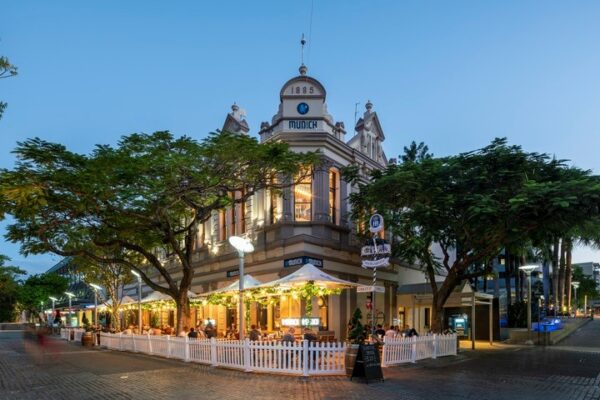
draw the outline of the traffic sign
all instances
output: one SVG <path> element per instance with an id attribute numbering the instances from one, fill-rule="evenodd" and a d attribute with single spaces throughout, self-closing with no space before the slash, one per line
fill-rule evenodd
<path id="1" fill-rule="evenodd" d="M 384 225 L 384 221 L 383 217 L 379 214 L 374 214 L 370 217 L 369 224 L 369 230 L 371 233 L 375 233 L 379 232 L 383 229 Z"/>

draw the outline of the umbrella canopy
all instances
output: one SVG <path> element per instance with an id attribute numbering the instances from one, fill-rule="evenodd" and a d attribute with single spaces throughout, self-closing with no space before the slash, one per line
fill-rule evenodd
<path id="1" fill-rule="evenodd" d="M 291 288 L 305 285 L 307 282 L 312 281 L 315 286 L 330 289 L 340 289 L 366 286 L 361 284 L 340 279 L 328 274 L 309 263 L 291 274 L 279 279 L 263 284 L 257 287 L 272 287 L 276 286 L 284 288 Z"/>
<path id="2" fill-rule="evenodd" d="M 144 303 L 156 301 L 173 301 L 174 299 L 170 296 L 161 292 L 155 291 L 153 291 L 141 300 L 142 303 Z M 188 297 L 194 297 L 195 295 L 192 291 L 188 291 Z"/>
<path id="3" fill-rule="evenodd" d="M 134 299 L 129 296 L 125 296 L 121 298 L 121 305 L 131 304 L 136 302 L 138 301 Z M 104 305 L 111 306 L 112 304 L 112 300 L 110 299 L 103 303 L 106 304 Z M 101 306 L 100 304 L 99 307 Z"/>
<path id="4" fill-rule="evenodd" d="M 141 302 L 144 303 L 156 301 L 163 301 L 174 300 L 170 296 L 160 292 L 156 291 L 152 291 L 152 292 L 143 298 L 142 298 Z"/>
<path id="5" fill-rule="evenodd" d="M 203 297 L 208 296 L 214 294 L 233 294 L 239 292 L 239 279 L 224 287 L 209 292 L 203 293 L 198 295 L 198 297 Z M 244 275 L 244 289 L 250 289 L 258 287 L 262 285 L 262 283 L 254 278 L 250 275 Z"/>

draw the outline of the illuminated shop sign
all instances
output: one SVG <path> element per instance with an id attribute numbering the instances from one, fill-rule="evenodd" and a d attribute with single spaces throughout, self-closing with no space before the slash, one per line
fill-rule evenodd
<path id="1" fill-rule="evenodd" d="M 229 277 L 239 276 L 239 269 L 233 269 L 235 270 L 230 270 L 226 272 L 226 276 Z"/>
<path id="2" fill-rule="evenodd" d="M 284 260 L 284 268 L 299 266 L 302 266 L 309 263 L 319 268 L 323 268 L 323 261 L 322 259 L 314 258 L 306 256 L 301 256 L 303 257 L 298 257 Z"/>
<path id="3" fill-rule="evenodd" d="M 320 326 L 320 317 L 305 317 L 301 318 L 281 318 L 281 326 L 291 326 L 295 327 L 300 326 Z"/>

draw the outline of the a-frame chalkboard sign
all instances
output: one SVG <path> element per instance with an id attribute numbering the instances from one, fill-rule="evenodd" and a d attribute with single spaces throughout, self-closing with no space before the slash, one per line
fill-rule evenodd
<path id="1" fill-rule="evenodd" d="M 369 380 L 377 380 L 384 381 L 381 367 L 381 363 L 378 349 L 372 343 L 367 345 L 360 345 L 357 355 L 351 378 L 358 377 L 364 377 L 368 385 Z"/>

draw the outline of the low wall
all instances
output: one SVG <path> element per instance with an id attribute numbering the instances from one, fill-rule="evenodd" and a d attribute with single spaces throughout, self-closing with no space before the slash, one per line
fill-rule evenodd
<path id="1" fill-rule="evenodd" d="M 532 341 L 537 345 L 552 345 L 556 344 L 567 337 L 576 330 L 591 320 L 588 318 L 572 318 L 570 319 L 563 320 L 563 328 L 555 331 L 547 332 L 540 332 L 532 331 Z M 509 330 L 509 338 L 507 343 L 516 344 L 524 344 L 528 339 L 528 331 L 524 328 L 513 328 Z"/>
<path id="2" fill-rule="evenodd" d="M 27 323 L 0 323 L 0 331 L 7 331 L 22 330 L 26 330 L 31 328 L 35 328 L 35 324 Z"/>

